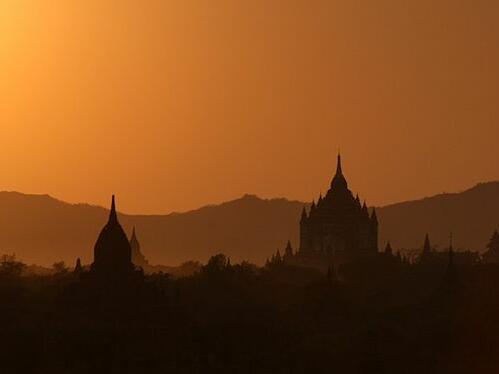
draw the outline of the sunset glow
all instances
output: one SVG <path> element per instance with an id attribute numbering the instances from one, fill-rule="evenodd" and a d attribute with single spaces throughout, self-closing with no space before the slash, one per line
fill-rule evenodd
<path id="1" fill-rule="evenodd" d="M 384 0 L 375 2 L 301 1 L 130 1 L 2 0 L 0 10 L 0 189 L 37 193 L 47 193 L 68 201 L 106 204 L 111 193 L 120 195 L 124 212 L 155 213 L 184 210 L 253 193 L 266 197 L 285 197 L 309 201 L 318 194 L 318 185 L 325 191 L 334 167 L 337 148 L 341 148 L 350 179 L 372 204 L 382 204 L 448 191 L 460 190 L 481 181 L 498 179 L 499 96 L 499 6 L 496 1 L 456 2 L 452 0 L 407 2 Z"/>

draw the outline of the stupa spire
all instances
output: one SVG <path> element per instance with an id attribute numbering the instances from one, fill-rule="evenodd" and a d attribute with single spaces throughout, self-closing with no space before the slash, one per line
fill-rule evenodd
<path id="1" fill-rule="evenodd" d="M 337 166 L 336 173 L 331 183 L 331 187 L 334 191 L 336 189 L 340 190 L 348 189 L 348 185 L 342 171 L 342 166 L 341 155 L 342 154 L 338 153 L 337 158 Z"/>
<path id="2" fill-rule="evenodd" d="M 385 255 L 386 254 L 391 256 L 393 253 L 393 252 L 390 241 L 388 241 L 386 245 L 385 251 Z"/>
<path id="3" fill-rule="evenodd" d="M 307 212 L 305 207 L 303 207 L 301 218 L 301 222 L 302 222 L 306 221 L 308 217 L 307 216 Z"/>
<path id="4" fill-rule="evenodd" d="M 115 195 L 112 195 L 112 200 L 110 213 L 109 218 L 109 222 L 112 223 L 117 222 L 117 217 L 115 199 Z"/>
<path id="5" fill-rule="evenodd" d="M 337 167 L 336 174 L 342 174 L 342 167 L 341 160 L 341 156 L 340 152 L 338 152 L 337 159 Z"/>
<path id="6" fill-rule="evenodd" d="M 94 261 L 91 266 L 92 271 L 96 271 L 102 274 L 106 273 L 115 275 L 128 273 L 134 270 L 131 260 L 131 248 L 127 236 L 122 227 L 119 223 L 116 208 L 115 197 L 113 194 L 108 222 L 101 231 L 94 247 Z"/>
<path id="7" fill-rule="evenodd" d="M 427 253 L 431 252 L 431 246 L 429 236 L 430 235 L 426 234 L 423 249 L 423 253 Z"/>

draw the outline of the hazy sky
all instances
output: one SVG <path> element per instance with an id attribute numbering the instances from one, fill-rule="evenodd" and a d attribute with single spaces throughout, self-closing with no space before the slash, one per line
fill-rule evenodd
<path id="1" fill-rule="evenodd" d="M 460 190 L 479 182 L 499 178 L 499 0 L 416 0 L 338 1 L 330 0 L 171 0 L 0 0 L 0 189 L 49 194 L 68 201 L 108 204 L 110 193 L 116 193 L 121 211 L 155 213 L 189 209 L 234 198 L 248 192 L 264 196 L 310 200 L 326 190 L 335 167 L 336 150 L 341 147 L 345 172 L 353 189 L 372 204 L 381 204 L 443 192 Z"/>

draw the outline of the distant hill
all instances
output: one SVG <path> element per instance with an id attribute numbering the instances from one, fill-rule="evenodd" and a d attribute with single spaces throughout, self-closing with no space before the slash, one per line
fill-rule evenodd
<path id="1" fill-rule="evenodd" d="M 143 252 L 152 264 L 176 265 L 188 260 L 206 261 L 210 256 L 218 252 L 226 253 L 234 261 L 247 260 L 262 264 L 268 256 L 278 248 L 282 249 L 289 237 L 296 248 L 299 233 L 298 223 L 303 203 L 284 199 L 265 200 L 252 195 L 246 195 L 239 199 L 221 204 L 204 207 L 194 211 L 164 215 L 130 215 L 120 214 L 120 221 L 128 233 L 136 225 Z M 16 253 L 18 257 L 30 263 L 49 265 L 62 259 L 72 266 L 76 257 L 81 257 L 84 264 L 90 262 L 93 255 L 93 246 L 99 232 L 107 219 L 107 210 L 101 207 L 82 204 L 69 204 L 45 195 L 27 195 L 15 192 L 0 192 L 0 253 Z M 416 248 L 421 246 L 425 232 L 429 233 L 434 243 L 442 247 L 447 245 L 450 231 L 454 233 L 456 247 L 483 250 L 493 229 L 499 225 L 499 182 L 491 182 L 478 185 L 462 193 L 444 194 L 420 200 L 399 203 L 377 209 L 380 222 L 380 248 L 390 238 L 393 248 Z"/>
<path id="2" fill-rule="evenodd" d="M 119 218 L 126 232 L 130 233 L 134 225 L 137 229 L 137 233 L 142 246 L 142 251 L 152 264 L 176 265 L 188 260 L 206 261 L 213 253 L 224 252 L 236 261 L 246 259 L 255 262 L 263 262 L 268 255 L 286 244 L 287 238 L 297 239 L 296 218 L 300 214 L 303 204 L 282 199 L 263 200 L 251 195 L 246 195 L 239 199 L 218 205 L 208 206 L 190 212 L 165 215 L 133 215 L 119 214 Z M 105 208 L 83 204 L 69 204 L 45 195 L 27 195 L 15 192 L 0 192 L 0 253 L 14 253 L 22 260 L 47 266 L 56 261 L 63 260 L 72 266 L 78 256 L 86 264 L 93 258 L 93 247 L 96 239 L 107 218 L 108 212 Z M 119 197 L 117 203 L 119 209 Z"/>
<path id="3" fill-rule="evenodd" d="M 429 233 L 432 242 L 443 248 L 448 247 L 450 233 L 453 233 L 454 245 L 459 248 L 483 251 L 494 229 L 499 227 L 499 182 L 480 183 L 472 188 L 460 193 L 446 193 L 423 199 L 393 204 L 379 209 L 380 225 L 380 245 L 389 239 L 395 248 L 417 248 L 422 247 L 425 233 Z"/>

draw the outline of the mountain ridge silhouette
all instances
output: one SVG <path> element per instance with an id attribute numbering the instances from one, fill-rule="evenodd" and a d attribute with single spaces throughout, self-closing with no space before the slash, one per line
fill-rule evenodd
<path id="1" fill-rule="evenodd" d="M 143 253 L 152 264 L 176 265 L 189 260 L 205 261 L 212 255 L 222 251 L 234 261 L 246 260 L 260 264 L 278 249 L 282 251 L 289 238 L 297 248 L 299 231 L 298 224 L 302 208 L 309 204 L 284 198 L 263 199 L 251 194 L 245 194 L 240 198 L 218 204 L 212 204 L 184 212 L 174 212 L 162 215 L 119 214 L 119 219 L 129 236 L 132 228 L 136 226 Z M 36 195 L 10 191 L 1 191 L 0 199 L 0 253 L 15 253 L 21 260 L 46 266 L 63 259 L 70 266 L 80 256 L 85 264 L 91 261 L 92 249 L 98 234 L 107 218 L 108 209 L 95 205 L 83 203 L 71 204 L 45 194 Z M 429 233 L 432 243 L 443 249 L 448 245 L 450 231 L 454 234 L 454 243 L 457 248 L 483 251 L 491 233 L 499 224 L 499 181 L 478 184 L 462 192 L 448 193 L 376 207 L 380 223 L 380 250 L 389 239 L 394 248 L 416 249 L 422 246 L 425 233 Z"/>

